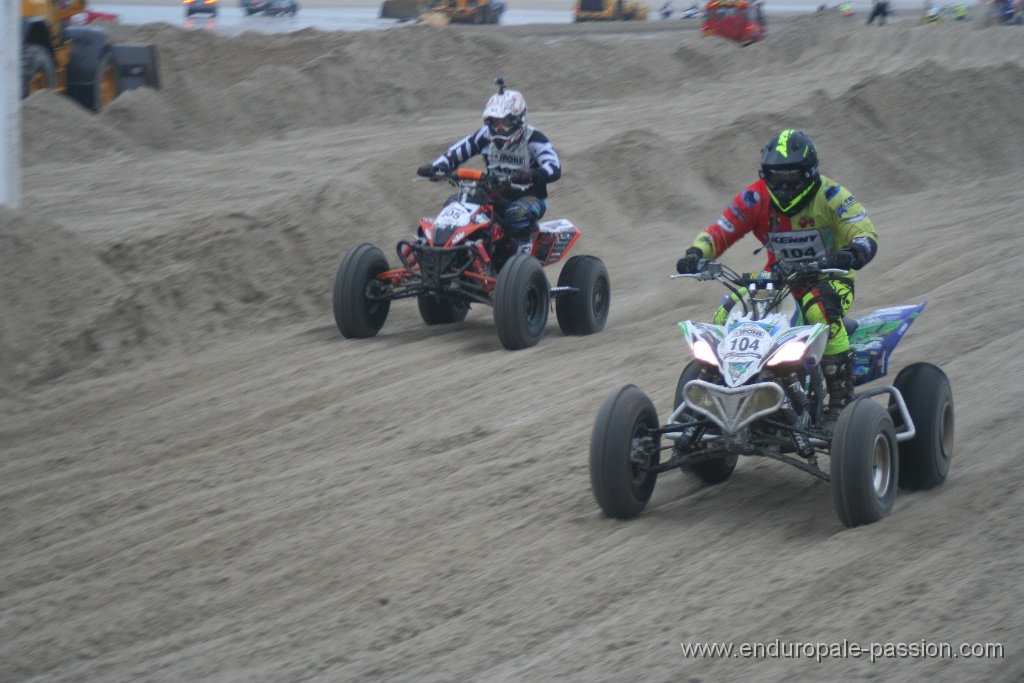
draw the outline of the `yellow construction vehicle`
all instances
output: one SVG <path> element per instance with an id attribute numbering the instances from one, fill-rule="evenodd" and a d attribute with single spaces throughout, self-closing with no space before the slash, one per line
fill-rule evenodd
<path id="1" fill-rule="evenodd" d="M 614 21 L 647 20 L 649 8 L 645 2 L 634 2 L 626 0 L 578 0 L 574 13 L 575 22 L 590 21 Z"/>
<path id="2" fill-rule="evenodd" d="M 506 8 L 505 3 L 498 0 L 385 0 L 381 8 L 380 18 L 389 18 L 401 21 L 416 20 L 439 26 L 451 23 L 497 24 Z"/>
<path id="3" fill-rule="evenodd" d="M 448 22 L 455 23 L 490 24 L 497 24 L 505 10 L 505 2 L 493 0 L 434 0 L 424 14 L 428 13 L 436 17 L 444 17 Z M 427 17 L 421 16 L 421 21 Z"/>
<path id="4" fill-rule="evenodd" d="M 90 12 L 84 0 L 21 0 L 22 35 L 22 98 L 45 88 L 67 94 L 91 111 L 99 111 L 123 91 L 143 86 L 159 87 L 155 47 L 151 45 L 117 45 L 109 43 L 107 29 L 86 25 L 74 25 L 94 19 L 109 19 L 112 15 Z"/>

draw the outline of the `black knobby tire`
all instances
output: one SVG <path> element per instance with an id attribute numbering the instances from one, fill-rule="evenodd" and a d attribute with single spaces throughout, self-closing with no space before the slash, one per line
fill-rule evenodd
<path id="1" fill-rule="evenodd" d="M 382 251 L 371 244 L 361 244 L 347 252 L 338 269 L 335 280 L 333 294 L 333 311 L 336 323 L 343 336 L 347 338 L 367 338 L 375 336 L 386 320 L 390 306 L 390 300 L 371 301 L 367 296 L 367 285 L 380 274 L 388 269 L 388 263 Z"/>
<path id="2" fill-rule="evenodd" d="M 555 300 L 555 310 L 560 329 L 566 335 L 587 335 L 602 331 L 607 321 L 610 305 L 610 283 L 607 269 L 601 260 L 593 256 L 581 255 L 570 258 L 563 267 L 558 279 L 558 287 L 574 287 L 578 292 L 559 293 Z"/>
<path id="3" fill-rule="evenodd" d="M 26 97 L 35 92 L 48 89 L 53 89 L 56 85 L 56 69 L 52 55 L 45 47 L 37 44 L 28 43 L 23 46 L 21 61 L 22 87 L 22 97 Z"/>
<path id="4" fill-rule="evenodd" d="M 878 521 L 891 513 L 895 498 L 899 468 L 899 460 L 894 426 L 888 410 L 866 396 L 855 400 L 842 410 L 834 430 L 830 456 L 830 477 L 834 505 L 838 516 L 845 526 L 853 527 Z"/>
<path id="5" fill-rule="evenodd" d="M 418 296 L 418 304 L 421 317 L 427 325 L 433 325 L 459 323 L 464 321 L 471 305 L 467 302 L 430 294 L 423 294 Z"/>
<path id="6" fill-rule="evenodd" d="M 705 485 L 715 485 L 725 481 L 733 473 L 740 455 L 729 455 L 681 466 L 682 470 L 697 476 Z M 691 360 L 683 370 L 677 383 L 673 405 L 675 409 L 683 404 L 683 388 L 690 381 L 699 377 L 702 365 L 698 360 Z"/>
<path id="7" fill-rule="evenodd" d="M 112 52 L 106 52 L 101 58 L 96 70 L 95 99 L 96 103 L 95 112 L 109 105 L 118 95 L 120 89 L 117 66 Z"/>
<path id="8" fill-rule="evenodd" d="M 651 455 L 640 448 L 640 440 L 660 426 L 652 401 L 635 385 L 628 385 L 607 396 L 600 408 L 592 432 L 589 463 L 592 492 L 600 508 L 610 517 L 626 519 L 639 515 L 651 498 L 658 474 L 640 468 L 655 466 L 660 462 L 660 434 L 655 436 Z"/>
<path id="9" fill-rule="evenodd" d="M 933 488 L 945 481 L 953 454 L 954 434 L 954 407 L 951 387 L 947 375 L 937 366 L 927 363 L 915 363 L 904 368 L 896 377 L 893 385 L 902 395 L 915 428 L 915 438 L 899 443 L 899 487 L 909 490 L 925 490 Z M 902 426 L 898 413 L 891 410 L 896 400 L 890 397 L 890 409 L 898 426 Z"/>
<path id="10" fill-rule="evenodd" d="M 91 75 L 89 82 L 74 86 L 69 86 L 68 93 L 84 107 L 93 112 L 99 112 L 113 101 L 118 95 L 120 90 L 118 72 L 112 51 L 106 49 L 99 57 Z"/>
<path id="11" fill-rule="evenodd" d="M 515 350 L 536 346 L 543 334 L 547 322 L 550 297 L 550 289 L 541 264 L 534 257 L 524 254 L 516 254 L 505 263 L 498 276 L 493 298 L 495 324 L 499 339 L 506 349 Z"/>

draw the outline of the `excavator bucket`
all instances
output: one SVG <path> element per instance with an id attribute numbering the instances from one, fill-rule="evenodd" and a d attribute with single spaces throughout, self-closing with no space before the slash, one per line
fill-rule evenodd
<path id="1" fill-rule="evenodd" d="M 426 0 L 385 0 L 381 8 L 380 18 L 385 19 L 397 19 L 401 21 L 405 21 L 417 19 L 422 11 L 426 10 L 427 4 Z"/>

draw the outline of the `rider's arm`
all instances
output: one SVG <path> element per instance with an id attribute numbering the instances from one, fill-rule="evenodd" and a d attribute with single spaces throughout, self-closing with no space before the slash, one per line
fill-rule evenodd
<path id="1" fill-rule="evenodd" d="M 742 190 L 726 208 L 716 222 L 697 235 L 691 246 L 701 250 L 706 258 L 713 259 L 721 255 L 726 249 L 760 224 L 767 225 L 768 213 L 768 193 L 761 180 Z"/>
<path id="2" fill-rule="evenodd" d="M 561 168 L 559 156 L 549 140 L 543 133 L 534 129 L 530 134 L 528 145 L 531 161 L 531 168 L 535 173 L 535 182 L 549 183 L 557 181 L 561 175 Z M 543 177 L 536 177 L 538 173 Z"/>
<path id="3" fill-rule="evenodd" d="M 831 219 L 837 250 L 845 249 L 853 253 L 855 259 L 852 265 L 853 269 L 860 269 L 874 258 L 877 252 L 877 234 L 874 226 L 862 204 L 845 188 L 835 183 L 833 189 L 827 188 L 828 208 L 832 214 Z"/>
<path id="4" fill-rule="evenodd" d="M 433 165 L 439 168 L 454 169 L 469 159 L 479 154 L 490 141 L 488 127 L 484 126 L 475 132 L 454 143 L 446 152 L 434 161 Z"/>

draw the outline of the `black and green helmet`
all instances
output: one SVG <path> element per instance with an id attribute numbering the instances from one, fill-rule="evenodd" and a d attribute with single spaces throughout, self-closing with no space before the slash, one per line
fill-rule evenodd
<path id="1" fill-rule="evenodd" d="M 820 183 L 818 157 L 814 143 L 808 135 L 800 131 L 789 129 L 776 134 L 762 149 L 760 177 L 765 180 L 771 198 L 776 207 L 784 213 L 791 215 L 796 213 L 809 202 Z"/>

